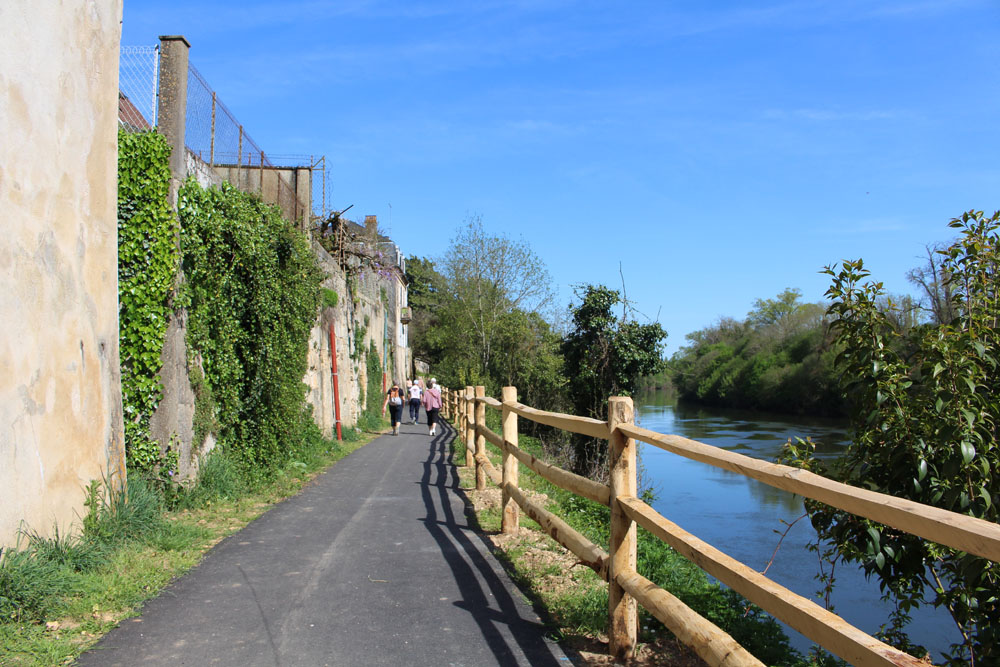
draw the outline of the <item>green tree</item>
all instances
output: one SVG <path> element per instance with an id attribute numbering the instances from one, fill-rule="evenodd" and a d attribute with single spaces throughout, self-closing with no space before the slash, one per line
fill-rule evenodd
<path id="1" fill-rule="evenodd" d="M 802 305 L 800 299 L 802 295 L 800 290 L 796 288 L 786 288 L 774 299 L 757 299 L 754 303 L 754 309 L 748 313 L 747 321 L 750 326 L 758 327 L 776 324 L 793 313 Z"/>
<path id="2" fill-rule="evenodd" d="M 497 342 L 502 338 L 499 334 L 506 317 L 517 309 L 528 313 L 542 313 L 552 302 L 551 279 L 543 262 L 525 241 L 489 234 L 485 229 L 479 216 L 468 219 L 464 227 L 452 241 L 442 264 L 451 302 L 448 306 L 450 319 L 456 320 L 460 328 L 455 334 L 468 333 L 463 349 L 472 350 L 473 370 L 479 378 L 489 377 Z"/>
<path id="3" fill-rule="evenodd" d="M 217 405 L 221 443 L 250 476 L 265 477 L 287 460 L 296 438 L 300 438 L 309 422 L 302 379 L 308 367 L 309 334 L 318 311 L 322 274 L 307 237 L 280 216 L 280 210 L 225 183 L 219 188 L 203 189 L 191 178 L 180 189 L 181 243 L 185 281 L 182 294 L 189 316 L 187 339 L 191 356 L 201 359 L 205 378 Z"/>
<path id="4" fill-rule="evenodd" d="M 415 357 L 435 363 L 439 361 L 443 350 L 435 347 L 429 333 L 439 323 L 439 314 L 446 301 L 447 294 L 444 277 L 437 270 L 433 260 L 411 256 L 406 260 L 406 272 L 408 303 L 412 311 L 412 318 L 408 328 L 408 338 Z"/>
<path id="5" fill-rule="evenodd" d="M 833 283 L 826 294 L 834 301 L 830 309 L 843 351 L 837 361 L 852 408 L 852 442 L 835 474 L 848 483 L 994 522 L 1000 521 L 1000 450 L 997 446 L 997 416 L 1000 412 L 1000 327 L 1000 286 L 997 270 L 1000 259 L 1000 211 L 991 217 L 972 210 L 949 224 L 962 233 L 959 239 L 938 254 L 938 265 L 952 299 L 955 317 L 947 323 L 923 325 L 910 329 L 906 341 L 895 320 L 879 303 L 883 295 L 883 283 L 871 281 L 862 261 L 845 261 L 839 269 L 827 267 Z M 964 640 L 951 651 L 951 664 L 991 665 L 1000 663 L 1000 564 L 956 551 L 816 503 L 808 503 L 812 521 L 820 536 L 835 546 L 837 557 L 861 563 L 868 575 L 877 577 L 887 597 L 895 602 L 898 610 L 888 636 L 906 646 L 901 630 L 911 609 L 925 602 L 948 609 Z M 804 452 L 797 452 L 801 464 L 819 466 Z"/>
<path id="6" fill-rule="evenodd" d="M 667 333 L 658 322 L 642 324 L 629 317 L 626 309 L 619 318 L 611 310 L 622 301 L 620 293 L 604 285 L 589 285 L 578 286 L 575 292 L 581 303 L 571 308 L 573 328 L 562 342 L 566 376 L 570 379 L 569 399 L 577 414 L 605 420 L 608 396 L 629 395 L 635 392 L 642 376 L 653 374 L 663 369 L 663 348 Z M 601 464 L 607 457 L 607 442 L 579 437 L 574 441 L 576 469 L 582 473 Z"/>

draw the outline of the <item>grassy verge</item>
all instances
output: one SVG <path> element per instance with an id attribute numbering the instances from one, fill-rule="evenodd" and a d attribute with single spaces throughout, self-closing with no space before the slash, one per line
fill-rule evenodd
<path id="1" fill-rule="evenodd" d="M 591 569 L 578 564 L 573 556 L 543 533 L 538 525 L 522 515 L 520 535 L 500 535 L 500 491 L 495 488 L 476 493 L 472 470 L 463 468 L 460 473 L 480 526 L 493 542 L 518 583 L 555 624 L 555 633 L 570 640 L 570 646 L 584 647 L 582 654 L 588 663 L 601 664 L 606 660 L 607 586 Z M 726 631 L 765 664 L 787 667 L 846 665 L 826 654 L 805 657 L 790 646 L 788 638 L 778 623 L 758 607 L 711 579 L 703 571 L 640 527 L 638 539 L 638 569 L 641 574 L 681 599 L 684 603 Z M 518 484 L 592 541 L 607 550 L 609 534 L 609 509 L 560 489 L 522 466 Z M 634 664 L 699 665 L 701 661 L 678 643 L 660 622 L 640 608 L 640 649 Z M 518 445 L 533 455 L 544 458 L 539 442 L 521 434 Z M 454 442 L 454 461 L 465 462 L 465 446 L 458 438 Z M 488 455 L 499 468 L 499 451 L 487 442 Z"/>
<path id="2" fill-rule="evenodd" d="M 169 582 L 194 566 L 213 545 L 247 525 L 277 502 L 295 494 L 317 474 L 374 438 L 376 434 L 349 430 L 339 443 L 308 434 L 285 466 L 273 472 L 267 479 L 249 484 L 225 456 L 213 453 L 202 467 L 197 483 L 189 489 L 173 488 L 132 475 L 126 493 L 105 493 L 103 485 L 93 484 L 88 490 L 88 511 L 81 534 L 44 538 L 25 530 L 19 548 L 0 553 L 0 666 L 66 665 L 122 620 L 137 614 L 143 602 L 157 595 Z"/>

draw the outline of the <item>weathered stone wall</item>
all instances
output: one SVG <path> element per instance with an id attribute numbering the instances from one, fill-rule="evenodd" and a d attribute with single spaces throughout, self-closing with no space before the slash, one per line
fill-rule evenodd
<path id="1" fill-rule="evenodd" d="M 125 479 L 117 316 L 117 111 L 121 0 L 34 2 L 0 2 L 0 24 L 5 27 L 0 47 L 0 205 L 5 231 L 0 237 L 0 440 L 0 545 L 13 545 L 21 522 L 46 535 L 56 525 L 64 532 L 84 514 L 84 488 L 92 480 L 108 476 Z"/>
<path id="2" fill-rule="evenodd" d="M 309 388 L 307 400 L 313 407 L 315 421 L 328 437 L 334 433 L 335 422 L 329 336 L 329 326 L 333 324 L 335 332 L 342 427 L 354 426 L 364 407 L 362 401 L 368 378 L 365 357 L 372 342 L 382 357 L 386 350 L 393 350 L 391 357 L 392 364 L 386 364 L 387 384 L 395 380 L 402 384 L 406 376 L 408 349 L 401 346 L 399 335 L 399 307 L 404 289 L 397 278 L 380 276 L 372 270 L 360 271 L 353 279 L 353 288 L 349 288 L 345 274 L 336 261 L 315 241 L 312 246 L 326 275 L 323 286 L 339 294 L 337 307 L 323 309 L 310 337 L 309 350 L 309 369 L 304 380 Z M 360 350 L 355 349 L 355 330 L 364 326 L 365 334 Z M 382 289 L 388 298 L 383 300 Z"/>
<path id="3" fill-rule="evenodd" d="M 215 165 L 214 169 L 220 178 L 229 182 L 242 191 L 259 195 L 263 201 L 278 206 L 281 210 L 284 218 L 295 223 L 299 228 L 305 230 L 311 209 L 311 170 L 307 167 L 280 167 L 266 166 L 262 169 L 258 166 Z"/>

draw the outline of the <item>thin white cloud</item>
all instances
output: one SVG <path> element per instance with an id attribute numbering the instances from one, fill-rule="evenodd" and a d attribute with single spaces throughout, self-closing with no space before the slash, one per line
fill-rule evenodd
<path id="1" fill-rule="evenodd" d="M 894 110 L 847 111 L 832 109 L 808 108 L 801 108 L 797 109 L 766 109 L 761 116 L 766 120 L 801 120 L 821 122 L 857 122 L 898 120 L 901 116 L 910 114 Z"/>

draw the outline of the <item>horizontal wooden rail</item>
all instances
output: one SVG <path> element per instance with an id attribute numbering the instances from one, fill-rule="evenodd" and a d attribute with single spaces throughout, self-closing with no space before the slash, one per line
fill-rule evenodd
<path id="1" fill-rule="evenodd" d="M 689 647 L 711 667 L 766 667 L 728 634 L 693 610 L 672 594 L 635 572 L 617 574 L 616 581 L 645 608 L 668 628 L 680 642 Z"/>
<path id="2" fill-rule="evenodd" d="M 581 563 L 591 568 L 604 580 L 608 581 L 608 553 L 590 541 L 560 518 L 526 497 L 517 486 L 507 485 L 506 489 L 510 495 L 526 514 L 534 520 L 557 542 L 566 548 L 579 558 Z"/>
<path id="3" fill-rule="evenodd" d="M 627 435 L 684 457 L 738 473 L 777 488 L 809 498 L 937 543 L 1000 562 L 1000 525 L 995 523 L 834 481 L 802 469 L 771 463 L 674 435 L 665 435 L 627 424 L 620 429 Z"/>
<path id="4" fill-rule="evenodd" d="M 519 403 L 513 403 L 508 406 L 517 414 L 537 423 L 548 425 L 568 431 L 602 439 L 609 439 L 610 435 L 606 422 L 590 418 L 539 410 Z"/>
<path id="5" fill-rule="evenodd" d="M 803 634 L 858 667 L 878 666 L 917 667 L 926 663 L 881 642 L 856 628 L 828 610 L 780 585 L 687 532 L 676 524 L 666 519 L 638 498 L 621 497 L 617 500 L 631 519 L 651 532 L 706 572 Z"/>
<path id="6" fill-rule="evenodd" d="M 499 472 L 485 454 L 477 454 L 474 459 L 482 466 L 483 466 L 487 474 L 496 486 L 502 486 L 502 477 L 500 471 Z"/>
<path id="7" fill-rule="evenodd" d="M 487 406 L 497 410 L 502 410 L 502 403 L 498 400 L 492 397 L 487 396 L 476 400 L 484 402 Z"/>
<path id="8" fill-rule="evenodd" d="M 494 432 L 483 424 L 476 424 L 475 429 L 476 435 L 482 435 L 487 441 L 496 446 L 502 448 L 504 443 L 503 442 L 502 436 Z"/>
<path id="9" fill-rule="evenodd" d="M 504 449 L 526 466 L 547 480 L 559 487 L 606 506 L 610 505 L 610 488 L 607 486 L 547 463 L 518 448 L 505 445 Z"/>
<path id="10" fill-rule="evenodd" d="M 529 468 L 547 480 L 559 487 L 606 506 L 610 505 L 610 488 L 607 486 L 540 460 L 520 448 L 511 446 L 503 441 L 502 437 L 483 425 L 476 425 L 476 435 L 481 435 L 489 442 L 509 453 Z"/>

